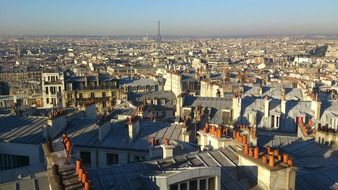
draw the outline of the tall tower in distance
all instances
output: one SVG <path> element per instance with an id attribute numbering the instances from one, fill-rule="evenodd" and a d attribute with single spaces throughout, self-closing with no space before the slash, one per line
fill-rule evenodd
<path id="1" fill-rule="evenodd" d="M 156 38 L 157 42 L 161 42 L 162 40 L 160 32 L 160 22 L 158 19 L 158 27 L 157 40 Z"/>

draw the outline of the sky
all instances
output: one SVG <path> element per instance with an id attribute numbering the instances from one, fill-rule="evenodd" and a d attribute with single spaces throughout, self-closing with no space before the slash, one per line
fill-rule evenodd
<path id="1" fill-rule="evenodd" d="M 0 0 L 0 34 L 25 35 L 155 35 L 157 31 L 157 20 L 161 21 L 161 35 L 211 36 L 281 34 L 338 34 L 338 0 Z"/>

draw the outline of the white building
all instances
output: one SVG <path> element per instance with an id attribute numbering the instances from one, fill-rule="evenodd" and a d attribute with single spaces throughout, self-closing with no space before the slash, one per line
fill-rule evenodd
<path id="1" fill-rule="evenodd" d="M 64 90 L 64 78 L 63 73 L 42 73 L 42 87 L 43 103 L 43 107 L 46 108 L 58 107 L 62 107 L 64 103 L 64 96 L 63 98 Z"/>

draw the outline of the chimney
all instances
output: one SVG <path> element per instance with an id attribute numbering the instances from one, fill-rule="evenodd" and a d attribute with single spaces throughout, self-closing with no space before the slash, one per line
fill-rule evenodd
<path id="1" fill-rule="evenodd" d="M 259 85 L 257 88 L 257 95 L 260 96 L 263 94 L 262 85 Z"/>
<path id="2" fill-rule="evenodd" d="M 267 164 L 267 159 L 266 155 L 263 155 L 262 158 L 262 162 L 263 164 Z"/>
<path id="3" fill-rule="evenodd" d="M 267 118 L 269 117 L 269 106 L 270 100 L 268 96 L 265 96 L 264 101 L 264 117 Z"/>
<path id="4" fill-rule="evenodd" d="M 222 136 L 222 132 L 221 128 L 218 128 L 216 134 L 217 132 L 216 136 L 217 134 L 217 138 L 221 138 Z"/>
<path id="5" fill-rule="evenodd" d="M 251 148 L 249 148 L 249 156 L 252 157 L 253 157 L 253 149 Z"/>
<path id="6" fill-rule="evenodd" d="M 88 85 L 88 80 L 87 75 L 86 73 L 84 77 L 85 83 L 85 87 L 89 86 Z"/>
<path id="7" fill-rule="evenodd" d="M 239 94 L 236 94 L 232 99 L 232 103 L 233 113 L 232 111 L 233 115 L 233 119 L 236 120 L 239 118 L 240 114 L 241 103 L 241 99 Z"/>
<path id="8" fill-rule="evenodd" d="M 139 133 L 140 129 L 140 122 L 138 117 L 136 116 L 137 117 L 132 117 L 131 119 L 131 116 L 128 120 L 128 132 L 129 142 L 131 142 L 136 138 Z"/>
<path id="9" fill-rule="evenodd" d="M 247 144 L 247 135 L 243 135 L 242 139 L 242 143 L 245 144 Z"/>
<path id="10" fill-rule="evenodd" d="M 77 159 L 79 160 L 76 160 L 76 174 L 80 173 L 79 172 L 80 167 L 81 169 L 81 160 Z"/>
<path id="11" fill-rule="evenodd" d="M 205 123 L 204 132 L 207 133 L 208 133 L 209 129 L 209 127 L 208 123 Z"/>
<path id="12" fill-rule="evenodd" d="M 215 129 L 216 131 L 215 126 L 211 126 L 211 134 L 214 135 L 215 135 Z"/>
<path id="13" fill-rule="evenodd" d="M 161 146 L 163 150 L 163 159 L 168 158 L 170 158 L 174 156 L 174 150 L 175 146 L 170 144 L 169 143 L 169 139 L 167 139 Z"/>
<path id="14" fill-rule="evenodd" d="M 156 138 L 155 137 L 151 137 L 150 143 L 152 146 L 156 146 L 157 145 Z"/>
<path id="15" fill-rule="evenodd" d="M 316 96 L 312 98 L 311 103 L 311 110 L 314 111 L 314 117 L 316 120 L 320 120 L 320 113 L 321 107 L 321 103 L 318 97 L 318 95 L 319 94 L 315 95 Z"/>
<path id="16" fill-rule="evenodd" d="M 183 106 L 184 98 L 185 95 L 183 93 L 179 95 L 176 99 L 176 116 L 181 116 L 181 110 Z"/>
<path id="17" fill-rule="evenodd" d="M 90 183 L 87 181 L 84 183 L 84 190 L 89 190 Z"/>
<path id="18" fill-rule="evenodd" d="M 286 102 L 285 95 L 282 95 L 281 98 L 281 109 L 282 117 L 286 117 Z"/>
<path id="19" fill-rule="evenodd" d="M 254 158 L 257 159 L 259 158 L 259 149 L 260 148 L 256 147 L 254 149 Z"/>
<path id="20" fill-rule="evenodd" d="M 293 162 L 290 158 L 288 161 L 289 162 L 287 162 L 290 167 L 293 166 Z"/>
<path id="21" fill-rule="evenodd" d="M 170 143 L 169 144 L 169 139 L 168 138 L 164 138 L 164 143 L 165 145 L 169 145 Z"/>
<path id="22" fill-rule="evenodd" d="M 248 155 L 249 151 L 249 149 L 248 144 L 244 144 L 244 154 L 247 155 Z"/>
<path id="23" fill-rule="evenodd" d="M 274 167 L 275 165 L 275 160 L 273 155 L 269 155 L 269 165 L 270 167 Z"/>
<path id="24" fill-rule="evenodd" d="M 283 162 L 286 163 L 288 162 L 288 154 L 284 153 L 283 156 Z"/>
<path id="25" fill-rule="evenodd" d="M 96 76 L 96 86 L 99 87 L 99 73 L 97 73 Z"/>
<path id="26" fill-rule="evenodd" d="M 267 148 L 267 154 L 270 155 L 271 149 L 271 147 L 269 146 L 265 147 Z"/>

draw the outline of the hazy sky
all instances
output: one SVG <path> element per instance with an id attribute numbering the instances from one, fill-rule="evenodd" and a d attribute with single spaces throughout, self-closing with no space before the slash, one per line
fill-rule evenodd
<path id="1" fill-rule="evenodd" d="M 85 35 L 152 35 L 157 33 L 157 20 L 161 20 L 161 34 L 166 35 L 240 35 L 263 34 L 338 34 L 338 0 L 109 0 L 0 0 L 0 34 L 35 34 L 60 35 L 64 34 Z"/>

